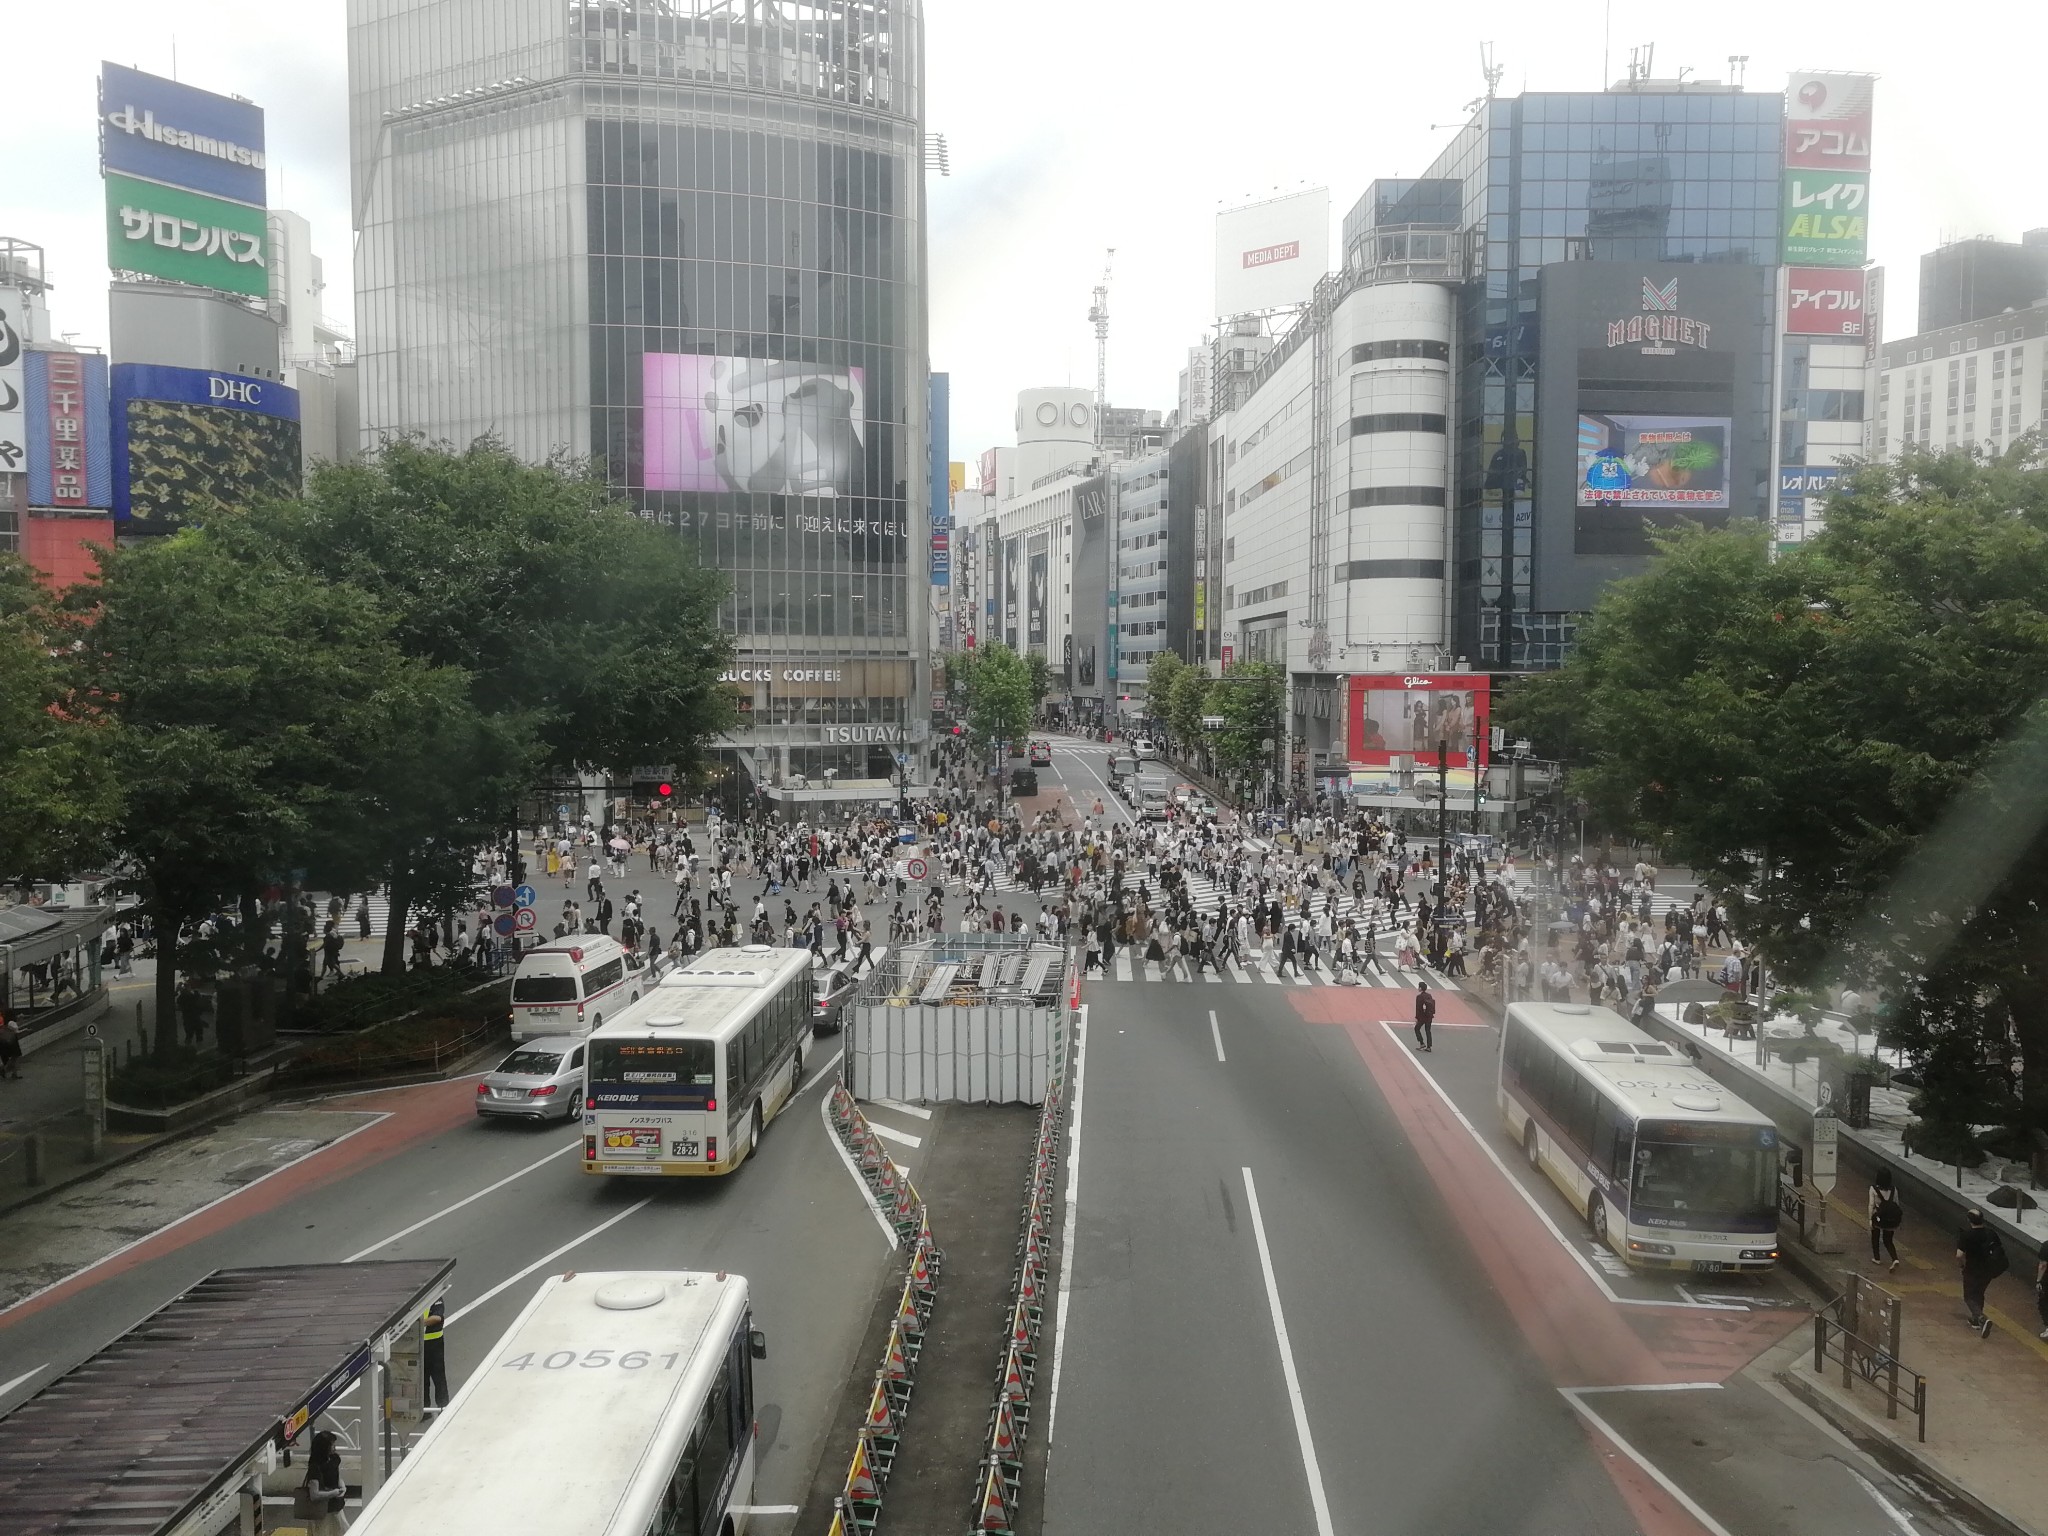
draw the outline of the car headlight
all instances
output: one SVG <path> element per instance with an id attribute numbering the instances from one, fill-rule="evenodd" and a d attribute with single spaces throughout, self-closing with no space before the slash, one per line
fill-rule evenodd
<path id="1" fill-rule="evenodd" d="M 1674 1256 L 1676 1251 L 1674 1245 L 1658 1242 L 1652 1242 L 1630 1239 L 1628 1245 L 1630 1252 L 1659 1256 Z"/>

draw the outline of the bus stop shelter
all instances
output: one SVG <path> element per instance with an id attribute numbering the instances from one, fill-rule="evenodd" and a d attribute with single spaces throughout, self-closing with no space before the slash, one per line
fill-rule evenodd
<path id="1" fill-rule="evenodd" d="M 368 1376 L 368 1402 L 380 1408 L 387 1395 L 392 1346 L 416 1335 L 427 1304 L 445 1290 L 454 1260 L 423 1260 L 217 1270 L 0 1419 L 0 1536 L 215 1536 L 227 1530 L 259 1531 L 263 1482 L 293 1445 L 305 1446 L 323 1411 Z M 379 1486 L 395 1460 L 383 1413 L 370 1412 L 355 1451 L 365 1496 Z"/>

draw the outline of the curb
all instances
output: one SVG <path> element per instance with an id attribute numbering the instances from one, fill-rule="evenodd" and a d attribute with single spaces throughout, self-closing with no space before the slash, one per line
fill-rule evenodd
<path id="1" fill-rule="evenodd" d="M 76 1186 L 135 1160 L 159 1148 L 193 1136 L 238 1112 L 245 1104 L 238 1104 L 224 1109 L 208 1119 L 154 1136 L 139 1144 L 104 1156 L 100 1160 L 61 1179 L 24 1193 L 22 1197 L 10 1203 L 0 1203 L 0 1219 L 26 1208 L 42 1203 Z"/>
<path id="2" fill-rule="evenodd" d="M 1962 1486 L 1919 1451 L 1856 1412 L 1835 1401 L 1794 1368 L 1774 1372 L 1774 1380 L 1882 1467 L 1908 1481 L 1932 1485 L 1940 1494 L 1965 1508 L 2000 1536 L 2044 1536 L 2039 1529 L 2018 1520 Z"/>

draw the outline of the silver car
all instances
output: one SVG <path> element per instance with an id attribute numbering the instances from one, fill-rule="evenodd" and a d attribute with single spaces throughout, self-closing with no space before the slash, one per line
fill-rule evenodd
<path id="1" fill-rule="evenodd" d="M 586 1041 L 568 1036 L 546 1036 L 523 1042 L 477 1084 L 475 1104 L 477 1115 L 518 1118 L 541 1122 L 553 1119 L 571 1120 L 580 1113 L 583 1090 Z"/>

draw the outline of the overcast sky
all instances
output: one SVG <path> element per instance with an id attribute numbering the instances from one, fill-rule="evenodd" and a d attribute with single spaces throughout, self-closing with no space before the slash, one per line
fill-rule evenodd
<path id="1" fill-rule="evenodd" d="M 1109 375 L 1112 402 L 1170 410 L 1178 371 L 1210 316 L 1215 211 L 1310 184 L 1330 187 L 1333 226 L 1374 177 L 1421 174 L 1483 88 L 1478 45 L 1491 41 L 1506 95 L 1526 89 L 1586 90 L 1624 75 L 1631 46 L 1655 43 L 1655 74 L 1727 78 L 1729 54 L 1748 54 L 1747 84 L 1776 90 L 1793 68 L 1876 72 L 1871 251 L 1892 275 L 1885 334 L 1911 334 L 1918 254 L 1947 239 L 2048 225 L 2034 68 L 2048 29 L 2041 0 L 1977 0 L 1942 13 L 1875 0 L 1731 0 L 1681 7 L 1628 0 L 1472 0 L 1447 8 L 1342 0 L 1226 5 L 1207 0 L 926 0 L 928 125 L 950 139 L 953 177 L 931 182 L 931 365 L 952 375 L 954 458 L 1010 440 L 1015 392 L 1038 385 L 1093 386 L 1095 344 L 1086 316 L 1107 248 L 1115 247 Z M 101 0 L 88 7 L 10 7 L 10 110 L 16 147 L 0 190 L 0 230 L 47 248 L 56 328 L 92 345 L 106 343 L 104 218 L 97 169 L 94 81 L 102 57 L 170 75 L 198 86 L 249 97 L 267 110 L 271 202 L 309 217 L 328 278 L 327 311 L 346 323 L 352 315 L 343 0 Z"/>

